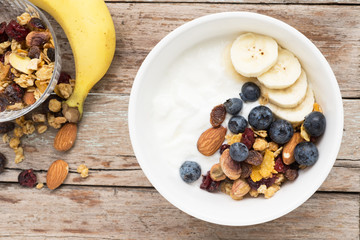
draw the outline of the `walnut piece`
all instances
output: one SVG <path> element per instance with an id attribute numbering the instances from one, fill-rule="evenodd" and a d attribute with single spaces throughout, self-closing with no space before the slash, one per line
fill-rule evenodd
<path id="1" fill-rule="evenodd" d="M 15 149 L 17 149 L 20 143 L 20 139 L 16 137 L 14 137 L 10 139 L 9 144 L 10 148 Z"/>

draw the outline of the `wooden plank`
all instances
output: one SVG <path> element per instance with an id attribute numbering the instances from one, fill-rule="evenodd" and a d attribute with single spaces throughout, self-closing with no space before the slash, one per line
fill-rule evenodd
<path id="1" fill-rule="evenodd" d="M 26 160 L 17 166 L 13 161 L 14 157 L 13 151 L 4 144 L 0 142 L 0 152 L 3 152 L 9 160 L 8 168 L 32 168 L 38 170 L 46 170 L 53 160 L 59 159 L 63 159 L 67 161 L 72 169 L 76 169 L 78 165 L 85 163 L 92 169 L 139 169 L 139 166 L 134 156 L 129 137 L 127 119 L 128 96 L 110 95 L 90 95 L 86 102 L 84 116 L 79 128 L 78 137 L 75 145 L 72 150 L 65 153 L 57 152 L 52 146 L 56 131 L 52 130 L 40 136 L 35 134 L 22 138 Z M 360 153 L 359 149 L 360 143 L 360 100 L 344 100 L 345 124 L 345 128 L 341 147 L 338 157 L 338 159 L 360 162 Z M 98 130 L 101 125 L 102 134 L 98 134 Z"/>
<path id="2" fill-rule="evenodd" d="M 295 5 L 221 4 L 179 4 L 157 3 L 152 4 L 144 3 L 123 3 L 113 4 L 109 3 L 108 6 L 115 22 L 117 37 L 117 46 L 115 58 L 110 69 L 104 79 L 95 86 L 92 92 L 105 93 L 129 94 L 136 73 L 142 62 L 151 49 L 167 34 L 179 26 L 198 17 L 213 13 L 228 11 L 251 11 L 271 16 L 281 20 L 293 26 L 312 40 L 328 60 L 334 71 L 339 83 L 343 97 L 360 98 L 360 57 L 360 41 L 360 6 L 349 7 L 332 5 Z M 73 60 L 69 45 L 66 40 L 65 36 L 58 26 L 56 28 L 63 52 L 64 64 L 63 69 L 69 72 L 74 76 Z"/>
<path id="3" fill-rule="evenodd" d="M 162 2 L 169 3 L 213 3 L 222 4 L 226 3 L 247 4 L 301 4 L 360 4 L 359 1 L 353 0 L 260 0 L 262 1 L 256 0 L 195 0 L 141 0 L 106 0 L 107 3 L 145 3 L 143 2 L 152 3 Z"/>
<path id="4" fill-rule="evenodd" d="M 211 224 L 195 219 L 175 208 L 163 198 L 154 189 L 133 189 L 93 187 L 66 187 L 49 193 L 47 189 L 37 191 L 30 189 L 25 189 L 12 184 L 0 185 L 1 194 L 0 198 L 2 209 L 2 221 L 0 221 L 0 236 L 3 240 L 6 237 L 11 239 L 32 237 L 55 238 L 60 237 L 64 238 L 73 237 L 112 239 L 195 239 L 268 239 L 268 235 L 273 238 L 302 239 L 357 239 L 359 235 L 359 194 L 317 193 L 303 205 L 291 213 L 274 221 L 260 225 L 245 227 L 228 227 Z"/>

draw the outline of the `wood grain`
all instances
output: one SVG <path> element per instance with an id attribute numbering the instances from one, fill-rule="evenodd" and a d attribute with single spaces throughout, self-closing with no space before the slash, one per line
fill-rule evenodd
<path id="1" fill-rule="evenodd" d="M 360 97 L 360 20 L 360 5 L 351 7 L 332 5 L 275 5 L 227 4 L 185 4 L 155 3 L 151 4 L 141 3 L 109 3 L 108 6 L 115 22 L 117 37 L 117 48 L 115 58 L 111 68 L 103 80 L 96 85 L 92 92 L 104 93 L 129 94 L 136 73 L 142 62 L 151 49 L 165 36 L 170 32 L 181 25 L 194 19 L 208 14 L 227 11 L 251 11 L 271 16 L 281 20 L 291 25 L 307 36 L 320 49 L 331 65 L 339 83 L 343 97 L 350 98 Z M 69 45 L 59 27 L 57 27 L 58 35 L 64 54 L 64 69 L 73 75 L 73 60 Z"/>
<path id="2" fill-rule="evenodd" d="M 317 193 L 299 208 L 289 214 L 274 221 L 260 225 L 245 227 L 227 227 L 208 223 L 195 219 L 175 208 L 152 189 L 135 189 L 92 187 L 66 187 L 49 193 L 48 188 L 37 191 L 30 189 L 23 189 L 11 184 L 0 185 L 1 194 L 0 199 L 2 206 L 6 205 L 6 208 L 2 208 L 2 218 L 7 221 L 0 221 L 0 238 L 25 236 L 54 238 L 59 237 L 74 237 L 110 239 L 266 239 L 270 236 L 275 239 L 283 239 L 285 235 L 287 239 L 356 239 L 359 234 L 358 221 L 359 213 L 353 209 L 359 209 L 359 195 L 330 193 Z"/>
<path id="3" fill-rule="evenodd" d="M 172 3 L 212 3 L 222 4 L 226 3 L 247 4 L 302 4 L 355 4 L 360 5 L 359 1 L 353 0 L 260 0 L 262 1 L 254 0 L 106 0 L 107 3 L 133 3 L 135 2 L 142 3 L 146 2 L 151 3 L 159 2 Z"/>

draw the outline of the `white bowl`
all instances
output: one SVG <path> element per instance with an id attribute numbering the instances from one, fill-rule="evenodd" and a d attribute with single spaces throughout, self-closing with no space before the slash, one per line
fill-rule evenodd
<path id="1" fill-rule="evenodd" d="M 327 177 L 335 161 L 340 147 L 343 129 L 343 110 L 340 90 L 333 72 L 325 58 L 312 42 L 297 30 L 283 22 L 267 16 L 246 12 L 227 12 L 202 17 L 187 23 L 176 29 L 159 42 L 146 58 L 138 72 L 132 88 L 129 106 L 129 128 L 132 145 L 136 156 L 141 167 L 148 179 L 159 192 L 163 196 L 171 203 L 183 211 L 197 218 L 210 222 L 223 225 L 242 226 L 263 223 L 280 217 L 295 209 L 313 195 Z M 190 185 L 182 182 L 177 168 L 174 172 L 170 155 L 168 162 L 159 160 L 162 148 L 161 143 L 156 142 L 148 120 L 152 114 L 151 101 L 156 95 L 155 89 L 164 84 L 162 75 L 171 64 L 182 52 L 199 43 L 217 37 L 235 35 L 241 32 L 255 32 L 273 37 L 280 45 L 294 53 L 299 59 L 309 78 L 315 93 L 316 100 L 322 107 L 327 120 L 327 130 L 317 145 L 320 155 L 317 163 L 313 166 L 304 170 L 294 182 L 285 184 L 271 199 L 257 198 L 247 198 L 241 201 L 235 201 L 225 194 L 212 194 L 200 189 L 198 183 Z M 204 175 L 208 169 L 202 169 Z"/>

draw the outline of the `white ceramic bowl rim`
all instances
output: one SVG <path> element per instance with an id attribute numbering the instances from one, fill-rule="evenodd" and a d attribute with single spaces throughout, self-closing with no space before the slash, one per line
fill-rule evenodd
<path id="1" fill-rule="evenodd" d="M 232 226 L 242 226 L 258 224 L 273 220 L 282 216 L 294 210 L 312 196 L 325 180 L 329 173 L 337 157 L 329 160 L 330 167 L 318 175 L 318 181 L 311 187 L 313 191 L 309 191 L 302 197 L 270 216 L 266 216 L 255 221 L 251 221 L 244 224 L 239 224 L 236 222 L 223 219 L 212 218 L 209 214 L 200 214 L 195 212 L 191 207 L 187 206 L 167 192 L 165 187 L 158 182 L 156 177 L 149 169 L 144 168 L 146 157 L 142 152 L 139 143 L 139 136 L 135 124 L 135 120 L 137 116 L 136 109 L 139 89 L 141 85 L 146 79 L 144 75 L 147 71 L 150 63 L 156 58 L 166 45 L 167 45 L 180 35 L 192 28 L 202 24 L 228 18 L 243 18 L 266 21 L 278 26 L 295 35 L 303 41 L 312 52 L 314 52 L 331 76 L 329 80 L 332 84 L 336 84 L 337 88 L 339 89 L 334 73 L 325 58 L 317 48 L 310 40 L 297 30 L 289 25 L 281 21 L 271 17 L 251 12 L 223 12 L 204 16 L 191 21 L 179 27 L 170 33 L 157 44 L 148 55 L 142 64 L 137 74 L 132 87 L 129 103 L 128 120 L 130 137 L 134 152 L 143 171 L 149 180 L 161 195 L 165 197 L 168 201 L 183 211 L 197 218 L 213 223 Z M 339 126 L 343 126 L 343 111 L 342 101 L 340 91 L 337 91 L 333 97 L 337 100 L 337 104 L 336 109 L 338 109 L 337 119 Z M 336 148 L 331 150 L 335 153 L 339 152 L 344 127 L 340 127 L 332 130 L 332 136 L 339 136 L 334 140 Z"/>

